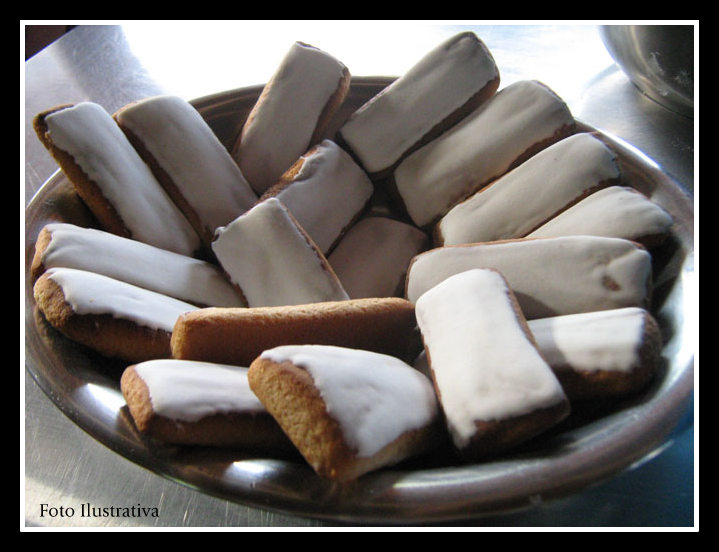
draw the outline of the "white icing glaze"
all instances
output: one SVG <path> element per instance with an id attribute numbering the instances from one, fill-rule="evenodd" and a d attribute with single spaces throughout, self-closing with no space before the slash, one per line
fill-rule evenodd
<path id="1" fill-rule="evenodd" d="M 555 370 L 568 369 L 583 371 L 605 370 L 609 371 L 628 372 L 637 367 L 639 363 L 639 352 L 644 332 L 645 320 L 647 313 L 644 309 L 632 307 L 538 319 L 529 321 L 529 327 L 545 359 Z"/>
<path id="2" fill-rule="evenodd" d="M 545 86 L 535 81 L 519 81 L 504 88 L 459 123 L 434 140 L 410 155 L 399 164 L 394 174 L 395 183 L 410 216 L 418 226 L 423 227 L 445 214 L 454 205 L 509 170 L 516 159 L 536 143 L 552 138 L 558 130 L 574 123 L 573 118 L 564 102 Z"/>
<path id="3" fill-rule="evenodd" d="M 472 33 L 460 33 L 439 45 L 427 54 L 406 73 L 356 111 L 340 130 L 340 134 L 368 172 L 378 172 L 393 166 L 402 155 L 423 138 L 430 130 L 463 105 L 474 95 L 500 74 L 490 53 L 483 43 Z"/>
<path id="4" fill-rule="evenodd" d="M 528 325 L 541 355 L 556 374 L 569 370 L 585 372 L 600 370 L 628 373 L 638 366 L 640 349 L 644 336 L 645 318 L 648 312 L 635 306 L 623 308 L 537 319 L 528 321 Z M 425 351 L 422 351 L 413 362 L 414 368 L 429 376 L 429 367 Z"/>
<path id="5" fill-rule="evenodd" d="M 279 178 L 310 146 L 310 140 L 317 126 L 320 117 L 329 100 L 336 91 L 345 68 L 343 64 L 328 54 L 311 46 L 295 43 L 287 53 L 269 83 L 269 92 L 262 96 L 251 117 L 251 124 L 244 129 L 240 140 L 233 149 L 233 156 L 258 196 L 276 183 Z"/>
<path id="6" fill-rule="evenodd" d="M 563 139 L 540 152 L 461 203 L 452 208 L 440 221 L 439 228 L 445 245 L 481 242 L 523 237 L 552 217 L 600 185 L 619 178 L 619 170 L 615 162 L 613 153 L 598 139 L 588 133 L 579 133 Z"/>
<path id="7" fill-rule="evenodd" d="M 373 352 L 332 346 L 308 345 L 280 346 L 263 352 L 260 357 L 277 363 L 289 362 L 306 370 L 311 376 L 325 403 L 327 411 L 340 425 L 347 443 L 356 449 L 359 457 L 370 457 L 407 431 L 424 427 L 433 421 L 439 409 L 431 382 L 421 373 L 397 358 Z"/>
<path id="8" fill-rule="evenodd" d="M 244 305 L 240 295 L 216 266 L 209 263 L 99 230 L 81 227 L 66 223 L 50 223 L 45 227 L 51 232 L 51 239 L 42 257 L 44 268 L 61 267 L 79 269 L 97 273 L 188 302 L 204 306 L 240 307 Z"/>
<path id="9" fill-rule="evenodd" d="M 257 197 L 231 156 L 196 109 L 184 99 L 173 96 L 158 96 L 131 104 L 118 113 L 118 123 L 138 138 L 196 213 L 205 231 L 212 234 L 217 227 L 226 225 L 257 202 Z"/>
<path id="10" fill-rule="evenodd" d="M 349 155 L 331 140 L 323 140 L 315 150 L 302 156 L 304 161 L 299 171 L 294 177 L 291 184 L 275 195 L 290 211 L 303 229 L 307 232 L 323 253 L 327 253 L 344 231 L 365 206 L 373 194 L 374 188 L 366 173 L 353 161 Z"/>
<path id="11" fill-rule="evenodd" d="M 325 269 L 326 260 L 320 251 L 305 236 L 280 201 L 275 198 L 268 198 L 237 218 L 228 226 L 218 229 L 212 248 L 218 260 L 233 282 L 240 287 L 250 307 L 287 305 L 349 299 L 334 273 Z"/>
<path id="12" fill-rule="evenodd" d="M 455 443 L 460 449 L 466 445 L 476 432 L 475 421 L 503 420 L 555 405 L 566 399 L 564 393 L 555 376 L 523 329 L 511 299 L 508 287 L 500 274 L 491 270 L 475 269 L 452 276 L 423 295 L 416 303 L 417 320 L 425 345 L 442 407 Z"/>
<path id="13" fill-rule="evenodd" d="M 195 422 L 205 417 L 217 414 L 248 414 L 252 415 L 265 412 L 264 406 L 250 389 L 247 377 L 248 368 L 203 362 L 171 359 L 159 359 L 140 363 L 134 366 L 135 371 L 147 386 L 154 412 L 169 419 L 185 422 Z"/>
<path id="14" fill-rule="evenodd" d="M 70 155 L 88 177 L 101 189 L 102 193 L 113 206 L 131 233 L 132 238 L 164 249 L 191 256 L 201 247 L 199 237 L 184 216 L 174 204 L 130 143 L 112 117 L 99 105 L 87 101 L 48 115 L 46 121 L 50 137 L 56 146 Z"/>
<path id="15" fill-rule="evenodd" d="M 418 255 L 410 266 L 407 281 L 407 298 L 414 303 L 425 292 L 451 275 L 474 268 L 493 268 L 501 272 L 508 282 L 528 319 L 632 306 L 643 306 L 648 299 L 651 270 L 651 256 L 645 249 L 632 242 L 623 239 L 588 236 L 570 236 L 558 238 L 529 239 L 437 248 Z"/>
<path id="16" fill-rule="evenodd" d="M 579 234 L 636 239 L 640 239 L 647 236 L 659 235 L 668 231 L 673 221 L 671 216 L 659 206 L 634 189 L 618 186 L 613 186 L 596 192 L 547 222 L 529 235 L 529 237 L 550 237 Z"/>
<path id="17" fill-rule="evenodd" d="M 170 297 L 101 275 L 86 271 L 67 268 L 53 268 L 46 271 L 47 276 L 62 288 L 66 301 L 76 313 L 81 315 L 94 314 L 98 315 L 109 314 L 116 318 L 128 320 L 144 327 L 171 332 L 177 319 L 181 314 L 197 309 L 197 307 Z"/>
<path id="18" fill-rule="evenodd" d="M 351 298 L 382 297 L 394 296 L 400 291 L 410 260 L 427 247 L 429 237 L 414 226 L 390 218 L 379 216 L 371 216 L 360 220 L 351 228 L 330 255 L 328 259 L 343 286 Z"/>

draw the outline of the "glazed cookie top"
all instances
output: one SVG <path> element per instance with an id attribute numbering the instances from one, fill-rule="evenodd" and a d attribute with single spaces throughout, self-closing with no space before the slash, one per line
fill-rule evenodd
<path id="1" fill-rule="evenodd" d="M 103 194 L 117 211 L 134 239 L 168 250 L 191 256 L 201 248 L 199 237 L 188 221 L 171 200 L 112 117 L 99 105 L 87 101 L 52 113 L 45 118 L 50 137 L 55 146 L 71 155 L 89 179 L 99 186 Z"/>
<path id="2" fill-rule="evenodd" d="M 81 270 L 65 268 L 51 268 L 44 274 L 62 288 L 65 300 L 77 314 L 84 315 L 90 314 L 103 315 L 108 314 L 114 317 L 129 320 L 141 326 L 171 332 L 178 317 L 185 312 L 197 309 L 195 306 L 158 293 L 154 292 L 101 275 Z"/>
<path id="3" fill-rule="evenodd" d="M 499 78 L 499 72 L 489 50 L 472 32 L 458 34 L 442 43 L 427 54 L 405 74 L 355 112 L 340 130 L 340 134 L 367 171 L 372 173 L 381 171 L 391 166 L 436 125 L 441 122 L 492 81 Z"/>
<path id="4" fill-rule="evenodd" d="M 191 104 L 179 97 L 166 95 L 149 98 L 133 103 L 122 109 L 115 115 L 118 123 L 141 143 L 142 148 L 147 150 L 156 164 L 163 170 L 197 214 L 204 227 L 211 233 L 218 227 L 229 223 L 256 203 L 257 197 L 230 155 L 196 109 Z"/>
<path id="5" fill-rule="evenodd" d="M 450 210 L 439 222 L 439 232 L 445 245 L 481 242 L 523 237 L 560 211 L 600 187 L 616 181 L 621 176 L 613 153 L 602 141 L 587 133 L 579 133 L 566 138 L 548 147 Z"/>
<path id="6" fill-rule="evenodd" d="M 248 368 L 242 367 L 193 361 L 170 359 L 160 359 L 139 363 L 133 366 L 134 370 L 147 386 L 153 410 L 157 414 L 170 419 L 185 422 L 195 422 L 205 417 L 216 414 L 241 413 L 254 414 L 264 412 L 265 408 L 249 387 L 247 376 Z"/>
<path id="7" fill-rule="evenodd" d="M 401 293 L 407 267 L 411 259 L 427 248 L 429 241 L 428 236 L 414 226 L 395 219 L 383 216 L 368 216 L 353 225 L 328 258 L 343 286 L 351 298 L 374 297 L 390 297 Z"/>
<path id="8" fill-rule="evenodd" d="M 407 279 L 407 298 L 414 303 L 423 293 L 450 276 L 474 268 L 493 268 L 501 272 L 516 295 L 525 315 L 529 319 L 630 306 L 645 306 L 649 298 L 651 281 L 651 256 L 642 246 L 624 239 L 589 236 L 569 236 L 557 238 L 525 239 L 441 247 L 419 254 L 411 263 Z"/>
<path id="9" fill-rule="evenodd" d="M 417 319 L 445 414 L 457 445 L 462 448 L 476 432 L 475 421 L 501 420 L 515 417 L 565 401 L 564 392 L 550 368 L 540 354 L 524 328 L 504 278 L 495 270 L 473 269 L 450 277 L 420 297 L 416 304 Z"/>
<path id="10" fill-rule="evenodd" d="M 205 306 L 244 306 L 241 297 L 216 266 L 204 261 L 157 248 L 141 242 L 121 237 L 97 229 L 85 228 L 66 223 L 50 223 L 43 228 L 50 234 L 50 240 L 40 259 L 45 268 L 60 267 L 80 269 L 100 274 L 192 303 Z"/>
<path id="11" fill-rule="evenodd" d="M 250 307 L 277 306 L 349 299 L 323 255 L 298 225 L 285 206 L 277 198 L 269 198 L 261 202 L 227 226 L 219 229 L 212 247 L 219 261 L 233 282 L 239 286 Z"/>
<path id="12" fill-rule="evenodd" d="M 346 68 L 342 63 L 322 50 L 296 41 L 283 59 L 250 116 L 250 124 L 246 126 L 232 153 L 244 175 L 259 196 L 275 184 L 281 175 L 306 151 L 327 103 L 337 90 Z"/>
<path id="13" fill-rule="evenodd" d="M 263 352 L 261 358 L 277 363 L 289 362 L 309 373 L 325 404 L 328 412 L 338 422 L 349 445 L 356 449 L 359 457 L 370 457 L 409 430 L 422 428 L 432 422 L 437 414 L 438 408 L 433 388 L 427 377 L 397 358 L 368 351 L 331 346 L 311 345 L 279 346 Z"/>
<path id="14" fill-rule="evenodd" d="M 572 367 L 576 369 L 606 370 L 610 371 L 629 372 L 640 364 L 640 349 L 648 312 L 643 309 L 635 307 L 599 311 L 532 320 L 528 325 L 549 365 Z"/>
<path id="15" fill-rule="evenodd" d="M 300 168 L 292 177 L 291 182 L 277 191 L 275 195 L 290 211 L 303 229 L 307 232 L 323 253 L 327 253 L 345 229 L 363 209 L 374 192 L 374 187 L 364 171 L 353 161 L 349 155 L 331 140 L 324 140 L 301 157 Z"/>
<path id="16" fill-rule="evenodd" d="M 673 222 L 672 217 L 663 209 L 635 189 L 621 186 L 611 186 L 590 195 L 578 203 L 532 232 L 528 237 L 551 237 L 564 235 L 583 234 L 642 240 L 645 236 L 657 236 L 667 233 Z"/>
<path id="17" fill-rule="evenodd" d="M 519 81 L 504 88 L 455 126 L 406 158 L 393 173 L 397 189 L 411 218 L 420 227 L 430 224 L 443 215 L 455 204 L 469 196 L 479 188 L 507 172 L 516 160 L 538 143 L 550 140 L 562 129 L 575 126 L 574 120 L 565 103 L 544 85 L 535 81 Z"/>

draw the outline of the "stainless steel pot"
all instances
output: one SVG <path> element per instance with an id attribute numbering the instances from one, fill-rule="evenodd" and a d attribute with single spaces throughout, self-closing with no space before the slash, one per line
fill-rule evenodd
<path id="1" fill-rule="evenodd" d="M 690 25 L 605 25 L 600 30 L 603 41 L 610 54 L 635 85 L 646 95 L 667 108 L 688 117 L 694 117 L 694 27 Z"/>

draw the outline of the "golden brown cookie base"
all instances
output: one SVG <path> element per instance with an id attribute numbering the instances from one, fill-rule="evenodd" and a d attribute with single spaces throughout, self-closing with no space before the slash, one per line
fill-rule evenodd
<path id="1" fill-rule="evenodd" d="M 277 363 L 259 357 L 250 367 L 248 377 L 251 388 L 283 429 L 300 453 L 319 476 L 339 482 L 348 482 L 379 468 L 396 464 L 410 457 L 424 453 L 434 446 L 442 442 L 437 424 L 406 432 L 371 457 L 358 457 L 356 451 L 344 441 L 340 426 L 327 411 L 325 404 L 310 375 L 304 370 L 288 362 Z"/>
<path id="2" fill-rule="evenodd" d="M 313 344 L 334 345 L 383 353 L 404 359 L 415 328 L 414 306 L 402 298 L 375 298 L 278 307 L 238 308 L 208 308 L 185 313 L 179 317 L 172 334 L 172 356 L 177 359 L 198 360 L 243 366 L 249 366 L 263 351 L 280 345 L 299 344 Z"/>
<path id="3" fill-rule="evenodd" d="M 45 267 L 43 263 L 43 259 L 45 252 L 49 245 L 52 239 L 52 234 L 47 227 L 43 227 L 38 235 L 35 245 L 34 253 L 30 268 L 30 281 L 34 284 L 37 280 L 45 271 Z"/>
<path id="4" fill-rule="evenodd" d="M 656 321 L 648 312 L 644 318 L 644 328 L 642 341 L 639 350 L 637 364 L 630 371 L 610 370 L 579 370 L 569 366 L 552 367 L 555 373 L 569 399 L 573 401 L 612 398 L 626 396 L 641 390 L 651 381 L 661 363 L 662 341 L 660 330 Z"/>
<path id="5" fill-rule="evenodd" d="M 261 451 L 282 453 L 292 451 L 293 447 L 273 418 L 267 413 L 238 413 L 218 414 L 205 417 L 195 422 L 188 422 L 169 419 L 154 412 L 147 386 L 135 371 L 134 367 L 130 365 L 123 373 L 121 380 L 121 389 L 134 423 L 141 434 L 167 444 L 219 447 L 236 447 L 245 450 Z"/>
<path id="6" fill-rule="evenodd" d="M 158 358 L 168 358 L 171 353 L 170 343 L 171 333 L 161 330 L 155 330 L 137 325 L 130 321 L 116 318 L 109 314 L 98 315 L 94 314 L 81 315 L 76 313 L 66 301 L 61 287 L 46 275 L 42 275 L 34 285 L 34 296 L 38 308 L 48 322 L 56 329 L 71 340 L 86 346 L 108 357 L 117 358 L 131 362 L 138 362 Z"/>

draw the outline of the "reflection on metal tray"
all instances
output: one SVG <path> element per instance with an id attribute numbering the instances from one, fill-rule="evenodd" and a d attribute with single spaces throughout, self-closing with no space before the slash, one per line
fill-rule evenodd
<path id="1" fill-rule="evenodd" d="M 663 355 L 666 362 L 654 384 L 639 395 L 594 409 L 578 409 L 567 423 L 507 456 L 474 465 L 446 465 L 443 459 L 426 458 L 372 473 L 344 486 L 318 478 L 302 460 L 268 458 L 241 451 L 170 447 L 149 443 L 136 433 L 126 411 L 118 385 L 123 363 L 103 358 L 60 337 L 36 312 L 28 273 L 26 277 L 26 365 L 40 386 L 65 415 L 99 441 L 126 458 L 161 475 L 201 491 L 252 506 L 306 516 L 363 523 L 427 523 L 461 519 L 524 508 L 573 493 L 612 476 L 659 448 L 684 413 L 693 389 L 693 330 L 687 300 L 694 292 L 693 247 L 693 207 L 688 197 L 655 163 L 619 139 L 580 123 L 580 130 L 599 132 L 618 152 L 627 181 L 661 205 L 674 217 L 675 223 L 670 241 L 654 252 L 655 302 L 652 312 L 662 327 L 666 342 Z M 52 220 L 92 226 L 94 220 L 76 196 L 66 178 L 58 171 L 40 190 L 26 209 L 26 264 L 29 268 L 39 229 Z M 255 87 L 219 93 L 193 102 L 225 144 L 231 142 L 262 88 Z M 386 78 L 356 78 L 346 102 L 329 134 L 354 110 L 392 81 Z"/>

